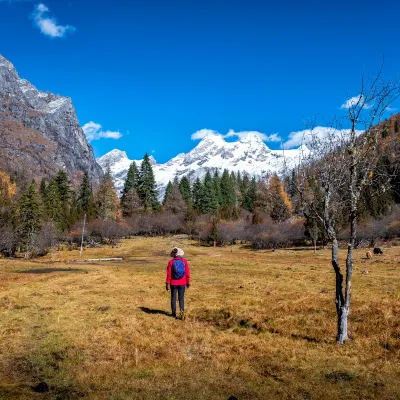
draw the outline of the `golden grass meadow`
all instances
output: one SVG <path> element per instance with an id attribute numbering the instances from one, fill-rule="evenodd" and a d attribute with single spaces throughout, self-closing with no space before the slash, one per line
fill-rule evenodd
<path id="1" fill-rule="evenodd" d="M 231 395 L 239 399 L 400 399 L 400 247 L 384 248 L 384 255 L 367 260 L 364 250 L 356 250 L 352 306 L 349 322 L 352 340 L 341 347 L 335 343 L 336 315 L 334 301 L 334 273 L 330 264 L 330 250 L 301 250 L 253 251 L 239 245 L 223 248 L 203 247 L 182 237 L 138 238 L 123 240 L 120 248 L 103 247 L 85 250 L 81 259 L 77 250 L 56 252 L 41 259 L 29 261 L 0 259 L 0 399 L 228 399 Z M 191 268 L 193 285 L 186 293 L 186 321 L 175 320 L 169 316 L 169 292 L 165 292 L 165 269 L 173 246 L 183 247 Z M 84 262 L 79 260 L 101 257 L 124 257 L 124 261 Z M 40 392 L 40 382 L 48 384 L 48 391 Z M 341 251 L 341 262 L 346 255 Z"/>

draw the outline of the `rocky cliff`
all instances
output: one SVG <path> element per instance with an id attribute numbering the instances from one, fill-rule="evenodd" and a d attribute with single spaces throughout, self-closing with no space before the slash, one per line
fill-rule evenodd
<path id="1" fill-rule="evenodd" d="M 102 170 L 95 160 L 92 148 L 88 143 L 79 123 L 70 98 L 39 91 L 29 82 L 20 78 L 14 66 L 6 59 L 0 55 L 0 167 L 12 172 L 24 173 L 38 179 L 45 177 L 49 178 L 55 175 L 60 169 L 64 169 L 72 180 L 76 181 L 84 172 L 88 172 L 91 179 L 95 182 L 99 180 L 102 175 Z"/>

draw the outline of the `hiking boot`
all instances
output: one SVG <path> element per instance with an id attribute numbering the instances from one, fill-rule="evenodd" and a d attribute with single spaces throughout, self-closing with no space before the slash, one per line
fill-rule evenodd
<path id="1" fill-rule="evenodd" d="M 171 317 L 176 318 L 177 317 L 176 312 L 175 313 L 171 313 Z"/>
<path id="2" fill-rule="evenodd" d="M 183 322 L 185 319 L 185 315 L 184 311 L 181 311 L 180 314 L 180 318 Z"/>

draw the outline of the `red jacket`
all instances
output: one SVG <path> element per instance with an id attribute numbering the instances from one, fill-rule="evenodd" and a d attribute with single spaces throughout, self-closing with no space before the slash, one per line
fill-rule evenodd
<path id="1" fill-rule="evenodd" d="M 187 260 L 181 257 L 174 257 L 176 258 L 172 259 L 168 262 L 167 269 L 167 274 L 166 283 L 172 285 L 185 285 L 190 284 L 190 271 L 189 266 Z M 172 263 L 174 259 L 179 259 L 183 261 L 185 266 L 185 276 L 184 276 L 180 279 L 173 279 L 172 276 Z"/>

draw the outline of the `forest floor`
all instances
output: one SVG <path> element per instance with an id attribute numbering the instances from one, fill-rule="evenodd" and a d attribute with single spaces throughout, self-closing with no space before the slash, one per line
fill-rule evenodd
<path id="1" fill-rule="evenodd" d="M 77 250 L 55 252 L 38 260 L 0 259 L 0 399 L 170 399 L 227 399 L 232 395 L 239 399 L 400 399 L 400 247 L 384 248 L 384 255 L 366 259 L 366 249 L 355 251 L 355 265 L 352 285 L 353 295 L 349 326 L 351 340 L 341 347 L 335 342 L 336 316 L 334 297 L 335 276 L 331 266 L 329 249 L 314 251 L 309 249 L 266 251 L 254 251 L 239 245 L 225 248 L 203 247 L 182 237 L 176 236 L 167 238 L 135 238 L 123 241 L 120 248 L 103 247 L 85 250 L 81 258 Z M 183 247 L 192 271 L 192 285 L 186 293 L 186 321 L 180 321 L 169 316 L 169 294 L 165 289 L 165 268 L 173 246 Z M 102 257 L 124 257 L 124 261 L 85 262 L 81 260 Z M 340 261 L 344 264 L 346 251 L 340 250 Z"/>

